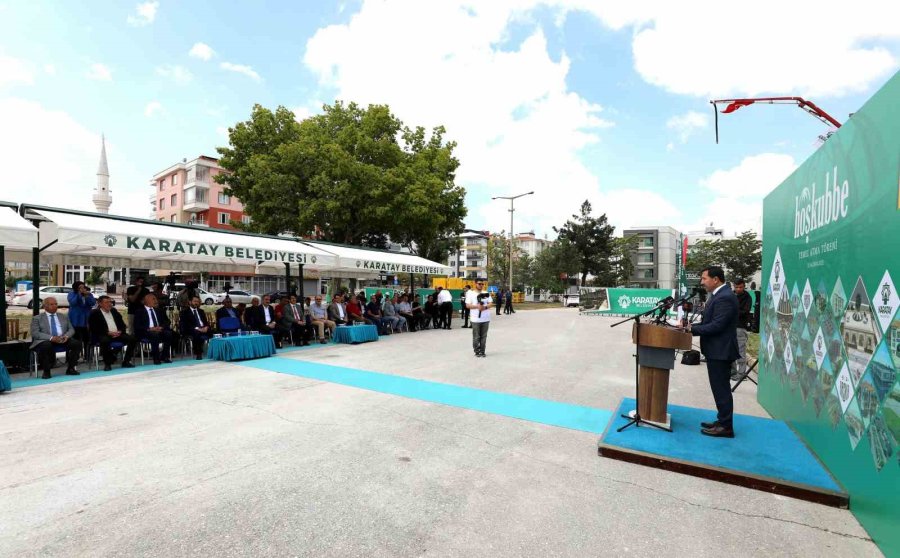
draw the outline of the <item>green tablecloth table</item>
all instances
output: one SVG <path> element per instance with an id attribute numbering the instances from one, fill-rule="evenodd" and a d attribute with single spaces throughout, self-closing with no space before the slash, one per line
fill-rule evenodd
<path id="1" fill-rule="evenodd" d="M 209 340 L 207 357 L 214 360 L 231 361 L 267 357 L 275 354 L 275 345 L 272 335 L 243 335 L 228 337 L 217 337 Z"/>
<path id="2" fill-rule="evenodd" d="M 339 326 L 334 329 L 333 336 L 334 343 L 345 343 L 352 344 L 373 341 L 378 341 L 379 337 L 377 327 L 373 325 L 355 325 L 351 326 Z"/>

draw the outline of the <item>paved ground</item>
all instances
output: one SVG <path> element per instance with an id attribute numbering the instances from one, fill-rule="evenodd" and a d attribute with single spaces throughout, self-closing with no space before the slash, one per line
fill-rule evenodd
<path id="1" fill-rule="evenodd" d="M 229 364 L 207 364 L 19 389 L 0 398 L 0 556 L 581 556 L 634 555 L 685 556 L 880 556 L 879 552 L 849 512 L 597 457 L 595 435 Z M 578 317 L 576 310 L 527 311 L 496 319 L 490 330 L 487 360 L 471 356 L 469 330 L 432 331 L 395 336 L 362 346 L 331 346 L 288 353 L 283 356 L 609 409 L 634 390 L 628 325 L 610 330 L 611 318 Z M 712 407 L 704 367 L 679 367 L 673 374 L 670 400 L 677 404 Z M 751 385 L 737 394 L 737 412 L 764 416 Z"/>

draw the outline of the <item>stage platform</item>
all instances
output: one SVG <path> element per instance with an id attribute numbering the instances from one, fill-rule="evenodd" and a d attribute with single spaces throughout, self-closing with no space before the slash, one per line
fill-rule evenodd
<path id="1" fill-rule="evenodd" d="M 620 416 L 635 408 L 635 399 L 624 398 L 613 416 L 599 442 L 598 452 L 601 456 L 714 480 L 842 508 L 849 508 L 849 497 L 844 490 L 784 421 L 735 414 L 734 422 L 735 438 L 713 438 L 700 434 L 700 422 L 715 421 L 715 411 L 674 405 L 667 406 L 672 418 L 672 433 L 647 426 L 632 426 L 621 432 L 615 431 L 628 422 Z"/>

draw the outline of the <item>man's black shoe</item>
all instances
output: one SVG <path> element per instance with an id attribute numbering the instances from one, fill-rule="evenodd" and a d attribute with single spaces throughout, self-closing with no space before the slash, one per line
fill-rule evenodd
<path id="1" fill-rule="evenodd" d="M 121 366 L 121 368 L 133 368 L 136 366 L 132 363 L 130 362 L 123 362 Z"/>
<path id="2" fill-rule="evenodd" d="M 66 374 L 67 375 L 80 375 L 80 372 L 73 368 L 69 368 L 71 369 L 67 369 Z"/>
<path id="3" fill-rule="evenodd" d="M 154 360 L 153 363 L 155 365 L 161 365 L 162 362 L 159 360 Z"/>
<path id="4" fill-rule="evenodd" d="M 51 379 L 51 373 L 48 371 L 44 371 L 42 375 L 42 379 Z"/>
<path id="5" fill-rule="evenodd" d="M 713 428 L 719 425 L 719 423 L 716 419 L 716 421 L 710 422 L 701 422 L 700 424 L 702 429 L 708 429 Z"/>
<path id="6" fill-rule="evenodd" d="M 704 435 L 713 437 L 734 438 L 735 436 L 734 432 L 732 428 L 726 428 L 720 425 L 718 425 L 712 428 L 701 429 L 701 433 Z"/>
<path id="7" fill-rule="evenodd" d="M 195 358 L 197 360 L 203 360 L 203 356 L 201 355 L 196 355 Z"/>
<path id="8" fill-rule="evenodd" d="M 172 360 L 168 358 L 160 360 L 163 363 L 172 363 Z"/>
<path id="9" fill-rule="evenodd" d="M 112 370 L 112 366 L 109 364 L 105 364 L 103 370 L 106 371 L 110 371 Z"/>

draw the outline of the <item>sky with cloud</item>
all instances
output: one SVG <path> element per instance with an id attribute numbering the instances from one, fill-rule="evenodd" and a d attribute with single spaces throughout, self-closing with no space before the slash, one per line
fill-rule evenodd
<path id="1" fill-rule="evenodd" d="M 102 132 L 107 138 L 114 213 L 142 217 L 150 215 L 150 177 L 181 159 L 212 154 L 227 141 L 227 127 L 248 117 L 253 104 L 290 107 L 300 119 L 336 100 L 386 104 L 408 125 L 445 126 L 462 164 L 456 181 L 467 189 L 468 227 L 498 231 L 509 227 L 508 203 L 490 198 L 535 191 L 516 203 L 516 229 L 549 235 L 587 199 L 618 228 L 667 224 L 688 232 L 711 222 L 729 232 L 760 228 L 761 199 L 818 147 L 818 137 L 829 129 L 793 106 L 753 106 L 719 117 L 721 142 L 716 146 L 709 98 L 800 95 L 809 98 L 843 122 L 900 68 L 900 3 L 870 0 L 817 4 L 759 1 L 740 10 L 720 3 L 627 2 L 571 0 L 284 2 L 206 2 L 0 1 L 0 161 L 6 174 L 0 200 L 90 209 Z"/>

